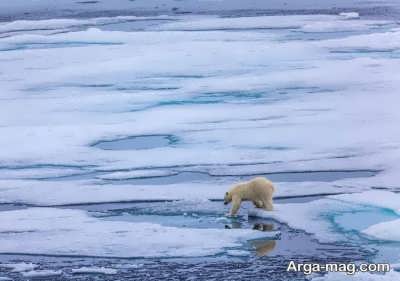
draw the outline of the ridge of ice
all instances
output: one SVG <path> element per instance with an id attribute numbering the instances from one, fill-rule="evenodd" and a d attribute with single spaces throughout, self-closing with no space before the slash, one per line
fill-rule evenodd
<path id="1" fill-rule="evenodd" d="M 90 267 L 86 267 L 76 268 L 72 269 L 72 273 L 75 274 L 84 274 L 88 273 L 95 274 L 100 274 L 113 275 L 118 273 L 119 272 L 115 269 L 113 268 L 99 267 L 95 266 L 91 266 Z"/>
<path id="2" fill-rule="evenodd" d="M 1 262 L 0 267 L 7 268 L 11 269 L 12 272 L 18 272 L 31 271 L 37 268 L 39 266 L 37 265 L 32 263 L 28 263 L 23 262 L 19 263 L 2 263 Z"/>
<path id="3" fill-rule="evenodd" d="M 43 277 L 47 277 L 58 276 L 62 274 L 62 271 L 60 270 L 31 270 L 33 271 L 28 271 L 22 272 L 22 275 L 25 277 L 34 278 Z"/>
<path id="4" fill-rule="evenodd" d="M 1 33 L 22 31 L 26 32 L 30 31 L 48 29 L 52 30 L 55 29 L 62 29 L 81 26 L 92 26 L 109 24 L 123 22 L 127 21 L 144 20 L 155 19 L 153 20 L 166 19 L 172 19 L 175 17 L 165 16 L 146 17 L 134 16 L 118 16 L 114 17 L 104 17 L 81 19 L 57 19 L 35 20 L 19 20 L 10 22 L 0 23 L 0 31 Z"/>
<path id="5" fill-rule="evenodd" d="M 338 16 L 340 16 L 346 19 L 359 19 L 360 17 L 359 13 L 357 12 L 342 12 L 338 14 L 340 15 Z"/>

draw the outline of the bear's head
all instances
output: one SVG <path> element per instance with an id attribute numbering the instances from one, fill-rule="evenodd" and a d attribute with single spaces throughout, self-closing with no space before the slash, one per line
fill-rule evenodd
<path id="1" fill-rule="evenodd" d="M 224 198 L 224 203 L 225 205 L 229 204 L 232 200 L 232 195 L 228 192 L 226 192 Z"/>

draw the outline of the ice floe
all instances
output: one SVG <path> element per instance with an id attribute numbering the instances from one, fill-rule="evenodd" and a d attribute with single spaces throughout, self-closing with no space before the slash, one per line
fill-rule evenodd
<path id="1" fill-rule="evenodd" d="M 175 173 L 177 172 L 166 170 L 135 170 L 133 171 L 127 171 L 115 172 L 104 175 L 100 175 L 95 178 L 98 178 L 108 180 L 120 180 L 127 179 L 140 178 L 161 177 L 170 176 L 178 173 Z"/>
<path id="2" fill-rule="evenodd" d="M 382 208 L 390 209 L 400 215 L 400 195 L 389 191 L 383 191 L 373 190 L 375 191 L 370 191 L 359 193 L 346 194 L 331 196 L 331 198 L 344 201 L 349 202 L 368 205 L 375 206 Z"/>
<path id="3" fill-rule="evenodd" d="M 319 45 L 323 45 L 332 49 L 333 50 L 346 51 L 351 51 L 356 54 L 361 52 L 371 52 L 375 51 L 380 52 L 386 51 L 388 52 L 397 50 L 400 46 L 399 40 L 398 40 L 400 32 L 399 28 L 397 27 L 384 32 L 356 35 L 345 38 L 340 38 L 323 41 L 316 43 Z"/>
<path id="4" fill-rule="evenodd" d="M 338 15 L 346 19 L 356 19 L 360 18 L 360 16 L 358 12 L 343 12 Z"/>
<path id="5" fill-rule="evenodd" d="M 277 204 L 275 210 L 271 212 L 258 209 L 249 210 L 249 216 L 254 216 L 274 219 L 286 223 L 293 228 L 300 229 L 313 234 L 321 241 L 343 241 L 347 240 L 345 230 L 340 230 L 340 227 L 345 227 L 346 220 L 340 219 L 340 214 L 349 214 L 347 220 L 356 219 L 361 219 L 356 214 L 360 212 L 366 212 L 368 207 L 373 206 L 386 209 L 390 209 L 396 212 L 399 200 L 398 195 L 390 192 L 370 191 L 365 192 L 339 195 L 332 196 L 328 199 L 319 199 L 311 202 L 303 203 Z M 372 217 L 367 229 L 360 229 L 354 227 L 351 229 L 378 239 L 383 240 L 400 241 L 400 219 L 395 219 L 397 216 L 385 216 L 386 221 L 374 224 Z"/>
<path id="6" fill-rule="evenodd" d="M 248 256 L 252 254 L 248 251 L 240 250 L 228 250 L 227 253 L 228 255 L 233 256 Z"/>
<path id="7" fill-rule="evenodd" d="M 20 263 L 4 263 L 0 264 L 0 267 L 11 269 L 12 272 L 19 272 L 30 271 L 34 270 L 39 266 L 37 265 L 32 263 L 28 263 L 22 262 Z"/>
<path id="8" fill-rule="evenodd" d="M 10 168 L 0 169 L 0 179 L 33 179 L 54 178 L 75 175 L 85 173 L 81 169 L 73 168 L 44 168 L 40 167 L 36 168 L 16 168 L 8 167 Z"/>
<path id="9" fill-rule="evenodd" d="M 22 272 L 22 275 L 25 277 L 32 278 L 49 277 L 53 277 L 58 276 L 62 274 L 62 271 L 60 270 L 47 270 L 43 269 L 45 270 L 35 270 Z"/>
<path id="10" fill-rule="evenodd" d="M 113 275 L 118 273 L 119 272 L 115 269 L 113 268 L 99 267 L 93 266 L 91 267 L 86 267 L 76 268 L 72 269 L 72 273 L 75 274 L 100 274 Z"/>
<path id="11" fill-rule="evenodd" d="M 265 237 L 274 237 L 278 234 L 274 232 L 268 233 L 242 229 L 227 230 L 223 229 L 200 229 L 165 227 L 157 224 L 147 223 L 134 223 L 103 220 L 88 216 L 84 211 L 63 209 L 45 208 L 31 208 L 23 210 L 0 212 L 1 223 L 0 228 L 0 237 L 2 241 L 0 248 L 0 252 L 7 253 L 23 253 L 57 255 L 81 256 L 132 257 L 174 257 L 207 256 L 225 252 L 227 248 L 231 249 L 240 248 L 247 240 Z M 35 241 L 31 243 L 21 243 L 21 241 Z"/>
<path id="12" fill-rule="evenodd" d="M 306 233 L 314 234 L 317 239 L 323 242 L 327 242 L 342 241 L 346 239 L 342 234 L 335 231 L 333 226 L 327 218 L 327 215 L 338 210 L 350 208 L 348 206 L 344 206 L 330 200 L 324 199 L 304 203 L 274 204 L 274 211 L 267 211 L 260 209 L 254 209 L 249 211 L 249 216 L 260 217 L 265 218 L 274 219 L 287 224 L 292 228 L 304 230 Z"/>
<path id="13" fill-rule="evenodd" d="M 390 22 L 381 20 L 380 21 L 362 20 L 349 22 L 345 20 L 359 18 L 358 13 L 342 13 L 338 16 L 318 15 L 271 16 L 246 17 L 232 18 L 228 17 L 224 18 L 218 18 L 212 17 L 204 18 L 189 18 L 184 21 L 176 21 L 171 23 L 167 23 L 157 27 L 162 30 L 174 30 L 197 31 L 232 30 L 258 30 L 262 29 L 267 30 L 296 30 L 308 32 L 323 32 L 348 31 L 367 30 L 375 24 L 386 24 Z"/>
<path id="14" fill-rule="evenodd" d="M 48 31 L 67 30 L 78 27 L 83 28 L 93 26 L 99 26 L 124 22 L 131 22 L 143 20 L 152 20 L 150 19 L 159 20 L 172 20 L 174 17 L 163 16 L 149 17 L 127 16 L 118 16 L 116 17 L 101 17 L 97 18 L 75 19 L 66 18 L 64 19 L 33 20 L 21 20 L 9 22 L 5 22 L 0 24 L 0 33 L 11 33 L 20 32 L 27 33 L 30 31 Z"/>
<path id="15" fill-rule="evenodd" d="M 362 231 L 364 233 L 376 239 L 383 240 L 400 242 L 400 219 L 399 219 L 391 221 L 385 222 L 384 222 L 373 225 Z"/>

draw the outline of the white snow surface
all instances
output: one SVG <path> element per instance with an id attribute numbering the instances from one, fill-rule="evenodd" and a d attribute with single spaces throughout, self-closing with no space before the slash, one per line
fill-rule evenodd
<path id="1" fill-rule="evenodd" d="M 32 278 L 47 277 L 58 276 L 62 274 L 62 271 L 60 270 L 49 270 L 43 269 L 45 270 L 34 270 L 30 271 L 22 272 L 22 275 L 25 277 Z"/>
<path id="2" fill-rule="evenodd" d="M 398 210 L 400 195 L 385 191 L 366 191 L 364 192 L 329 196 L 327 199 L 320 199 L 310 202 L 303 203 L 275 204 L 274 211 L 269 212 L 259 209 L 254 209 L 249 211 L 249 216 L 272 218 L 285 223 L 294 228 L 303 230 L 314 235 L 318 240 L 326 242 L 338 241 L 342 241 L 347 239 L 343 233 L 339 233 L 334 229 L 334 225 L 327 219 L 327 215 L 342 213 L 351 211 L 353 212 L 362 211 L 364 207 L 373 206 L 385 209 L 390 209 L 399 214 Z M 369 226 L 367 229 L 360 231 L 363 233 L 380 240 L 400 241 L 400 219 L 396 219 L 391 221 L 383 222 Z"/>
<path id="3" fill-rule="evenodd" d="M 11 269 L 12 272 L 18 272 L 31 271 L 38 267 L 38 265 L 32 263 L 28 263 L 22 262 L 20 263 L 4 263 L 0 264 L 0 267 L 7 268 Z"/>
<path id="4" fill-rule="evenodd" d="M 76 268 L 72 269 L 72 273 L 77 274 L 85 274 L 89 273 L 94 274 L 100 274 L 113 275 L 118 273 L 118 271 L 117 270 L 113 268 L 100 267 L 94 266 L 90 266 L 92 267 L 86 267 Z"/>
<path id="5" fill-rule="evenodd" d="M 65 20 L 1 23 L 0 32 L 7 33 L 0 38 L 0 161 L 0 203 L 24 203 L 49 206 L 71 204 L 163 199 L 220 199 L 233 182 L 193 182 L 158 185 L 105 184 L 105 179 L 122 180 L 139 175 L 128 171 L 153 169 L 153 177 L 163 168 L 169 173 L 177 167 L 204 170 L 213 175 L 324 170 L 380 170 L 375 177 L 339 179 L 333 182 L 278 182 L 276 196 L 365 191 L 373 187 L 400 190 L 398 177 L 400 148 L 399 121 L 399 68 L 400 29 L 396 23 L 384 20 L 349 19 L 349 15 L 292 16 L 224 18 L 183 16 L 174 18 L 172 22 L 134 31 L 112 31 L 99 29 L 102 24 L 133 21 L 137 18 L 105 18 L 89 20 Z M 107 221 L 91 217 L 83 211 L 48 208 L 31 208 L 23 210 L 0 212 L 0 252 L 44 254 L 136 257 L 203 256 L 234 250 L 244 241 L 264 234 L 249 230 L 181 229 L 149 223 Z M 277 204 L 277 210 L 270 213 L 257 210 L 252 213 L 261 216 L 274 216 L 294 227 L 304 229 L 325 242 L 343 239 L 321 215 L 354 205 L 364 204 L 399 210 L 399 204 L 386 193 L 362 193 L 299 204 Z M 102 150 L 91 145 L 96 142 L 133 136 L 174 135 L 178 141 L 172 145 L 138 150 Z M 395 239 L 396 221 L 371 226 L 366 233 L 391 240 Z M 34 180 L 46 177 L 75 175 L 75 171 L 88 173 L 86 179 L 67 179 L 54 181 Z M 39 28 L 62 32 L 41 32 Z M 391 231 L 384 237 L 383 230 Z"/>
<path id="6" fill-rule="evenodd" d="M 189 18 L 184 21 L 178 21 L 164 24 L 157 28 L 164 30 L 180 30 L 193 31 L 216 30 L 223 30 L 264 29 L 268 30 L 281 29 L 291 29 L 306 32 L 328 32 L 347 31 L 368 30 L 371 26 L 378 25 L 388 24 L 388 21 L 379 21 L 363 20 L 348 22 L 347 19 L 355 19 L 360 17 L 357 13 L 342 13 L 338 16 L 327 15 L 277 16 L 243 17 L 237 18 L 229 18 L 231 17 L 219 18 L 211 17 L 198 19 L 194 18 Z"/>
<path id="7" fill-rule="evenodd" d="M 358 12 L 343 12 L 338 14 L 340 15 L 338 16 L 341 16 L 347 19 L 356 19 L 360 18 L 360 16 Z"/>
<path id="8" fill-rule="evenodd" d="M 105 175 L 100 175 L 95 178 L 98 178 L 108 180 L 119 180 L 137 178 L 144 178 L 159 177 L 168 176 L 176 174 L 177 173 L 172 171 L 166 170 L 136 170 L 132 171 L 125 171 L 115 172 L 109 173 Z"/>
<path id="9" fill-rule="evenodd" d="M 334 195 L 329 197 L 339 200 L 361 204 L 376 206 L 382 208 L 390 209 L 400 215 L 400 194 L 387 191 L 381 191 L 375 190 L 371 191 L 357 193 L 348 194 Z"/>
<path id="10" fill-rule="evenodd" d="M 400 219 L 396 219 L 396 220 L 386 222 L 382 222 L 371 226 L 364 230 L 362 232 L 376 239 L 383 240 L 400 242 Z"/>
<path id="11" fill-rule="evenodd" d="M 274 211 L 269 212 L 259 209 L 254 209 L 250 210 L 248 215 L 258 217 L 275 219 L 289 225 L 290 227 L 303 230 L 308 233 L 313 234 L 319 240 L 323 242 L 345 241 L 348 239 L 345 234 L 337 231 L 328 216 L 336 215 L 342 213 L 355 213 L 372 206 L 385 209 L 389 209 L 398 214 L 399 214 L 399 194 L 395 194 L 387 191 L 367 191 L 363 192 L 330 196 L 326 199 L 319 199 L 314 201 L 303 203 L 275 204 Z M 371 225 L 360 232 L 365 234 L 372 239 L 377 240 L 382 240 L 400 242 L 400 219 L 393 219 L 395 220 L 381 222 Z"/>
<path id="12" fill-rule="evenodd" d="M 233 256 L 247 256 L 251 255 L 251 252 L 242 250 L 228 250 L 227 253 L 228 255 Z"/>
<path id="13" fill-rule="evenodd" d="M 9 22 L 0 23 L 0 33 L 12 33 L 10 32 L 28 33 L 29 31 L 44 30 L 67 30 L 74 27 L 79 27 L 94 26 L 111 24 L 125 22 L 131 22 L 143 20 L 152 20 L 173 19 L 173 17 L 162 16 L 152 17 L 124 16 L 119 16 L 115 17 L 104 17 L 81 19 L 72 19 L 68 18 L 62 19 L 31 20 L 20 20 Z"/>
<path id="14" fill-rule="evenodd" d="M 394 70 L 399 68 L 399 61 L 386 58 L 356 57 L 349 60 L 338 59 L 329 53 L 331 49 L 348 45 L 369 48 L 389 42 L 378 38 L 385 36 L 395 45 L 400 35 L 395 29 L 382 33 L 362 21 L 356 21 L 368 30 L 367 34 L 328 40 L 287 40 L 278 32 L 259 32 L 255 29 L 259 24 L 277 21 L 268 17 L 217 19 L 208 18 L 195 20 L 217 29 L 219 22 L 250 29 L 233 32 L 222 31 L 201 32 L 170 31 L 166 30 L 125 32 L 93 29 L 51 35 L 21 34 L 0 39 L 0 44 L 6 47 L 25 46 L 25 49 L 0 52 L 2 93 L 1 130 L 0 146 L 8 148 L 0 151 L 1 167 L 8 167 L 45 164 L 62 165 L 77 165 L 90 171 L 92 166 L 102 170 L 183 165 L 256 163 L 267 162 L 264 172 L 298 169 L 308 170 L 329 169 L 385 169 L 383 173 L 373 179 L 378 185 L 398 186 L 394 171 L 397 166 L 398 136 L 394 133 L 399 115 L 396 105 L 398 80 Z M 89 146 L 96 141 L 135 135 L 167 133 L 177 135 L 181 141 L 175 145 L 144 150 L 106 151 Z M 320 20 L 334 24 L 342 20 L 331 16 L 309 16 L 305 17 L 287 17 L 286 21 L 314 23 Z M 67 47 L 78 42 L 80 47 Z M 350 185 L 358 184 L 360 180 L 353 180 Z M 183 17 L 181 23 L 192 22 Z M 80 198 L 77 188 L 75 197 Z"/>
<path id="15" fill-rule="evenodd" d="M 0 238 L 2 242 L 0 246 L 0 252 L 63 255 L 88 256 L 125 257 L 169 257 L 180 256 L 184 257 L 213 255 L 225 252 L 227 248 L 237 248 L 250 239 L 273 236 L 277 233 L 264 233 L 252 230 L 244 229 L 227 230 L 223 229 L 198 229 L 167 227 L 151 223 L 138 223 L 111 221 L 103 220 L 89 216 L 85 211 L 64 209 L 46 208 L 30 208 L 22 210 L 0 212 Z M 32 241 L 30 244 L 25 241 Z"/>
<path id="16" fill-rule="evenodd" d="M 18 169 L 8 168 L 6 169 L 0 169 L 0 179 L 39 179 L 48 178 L 61 177 L 81 174 L 85 172 L 79 169 L 69 168 L 62 168 L 64 169 L 56 168 L 32 168 Z"/>

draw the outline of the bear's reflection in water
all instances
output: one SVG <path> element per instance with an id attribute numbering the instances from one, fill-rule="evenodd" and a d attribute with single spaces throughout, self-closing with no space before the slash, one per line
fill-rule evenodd
<path id="1" fill-rule="evenodd" d="M 257 241 L 252 241 L 251 244 L 252 244 L 256 251 L 256 255 L 260 257 L 266 255 L 275 249 L 276 245 L 276 240 L 255 240 Z"/>
<path id="2" fill-rule="evenodd" d="M 269 223 L 268 224 L 264 223 L 254 223 L 252 228 L 253 230 L 266 231 L 273 231 L 274 229 L 274 225 Z M 225 225 L 226 230 L 227 229 L 231 229 L 244 228 L 241 222 L 237 221 L 238 222 L 232 222 L 231 225 Z"/>
<path id="3" fill-rule="evenodd" d="M 256 223 L 255 223 L 253 227 L 253 230 L 266 231 L 273 231 L 274 229 L 274 225 L 272 224 Z"/>
<path id="4" fill-rule="evenodd" d="M 264 240 L 259 240 L 251 241 L 251 245 L 255 248 L 256 252 L 256 255 L 260 257 L 266 255 L 275 249 L 277 241 L 275 240 L 266 239 Z M 253 224 L 253 230 L 264 231 L 273 231 L 275 226 L 271 223 L 257 223 Z M 225 228 L 230 229 L 238 228 L 242 228 L 242 224 L 239 222 L 232 222 L 232 224 L 230 225 L 225 225 Z"/>

